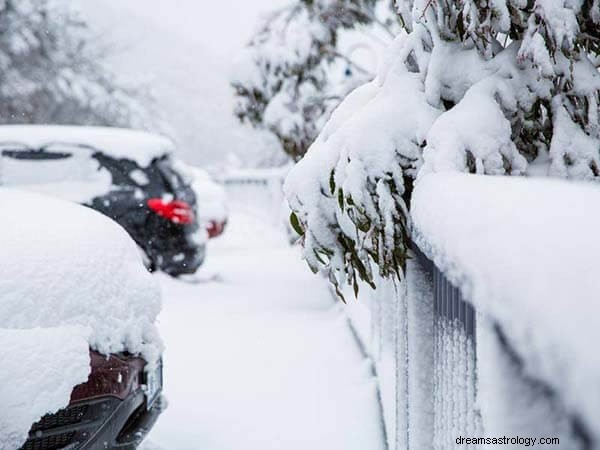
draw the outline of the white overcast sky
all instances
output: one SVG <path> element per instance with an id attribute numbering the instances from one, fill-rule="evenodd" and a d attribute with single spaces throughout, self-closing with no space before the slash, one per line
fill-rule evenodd
<path id="1" fill-rule="evenodd" d="M 233 96 L 228 82 L 231 59 L 248 41 L 262 16 L 289 3 L 289 0 L 78 0 L 84 16 L 93 27 L 101 40 L 113 53 L 110 61 L 115 71 L 129 78 L 139 78 L 153 85 L 160 106 L 167 114 L 173 125 L 175 138 L 179 141 L 181 156 L 189 162 L 201 165 L 219 161 L 231 153 L 257 151 L 260 144 L 253 140 L 254 135 L 238 126 L 232 114 Z"/>

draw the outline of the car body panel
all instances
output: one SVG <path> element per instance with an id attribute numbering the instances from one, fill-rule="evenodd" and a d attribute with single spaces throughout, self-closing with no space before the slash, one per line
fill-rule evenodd
<path id="1" fill-rule="evenodd" d="M 144 252 L 150 269 L 163 271 L 171 275 L 194 273 L 205 259 L 205 239 L 198 223 L 178 224 L 156 215 L 148 206 L 148 200 L 154 198 L 169 198 L 187 203 L 198 218 L 196 195 L 175 168 L 170 156 L 173 147 L 165 137 L 129 130 L 88 127 L 34 126 L 0 126 L 0 184 L 62 197 L 91 207 L 118 222 L 130 235 Z"/>
<path id="2" fill-rule="evenodd" d="M 162 361 L 155 368 L 159 374 L 156 400 L 148 407 L 148 399 L 145 388 L 148 375 L 145 360 L 131 355 L 111 355 L 107 357 L 96 352 L 90 352 L 92 370 L 87 382 L 77 386 L 73 390 L 71 401 L 67 407 L 53 414 L 48 414 L 32 426 L 27 441 L 20 450 L 56 450 L 65 448 L 72 450 L 114 449 L 133 450 L 140 444 L 163 410 L 165 403 L 161 396 L 162 388 Z"/>

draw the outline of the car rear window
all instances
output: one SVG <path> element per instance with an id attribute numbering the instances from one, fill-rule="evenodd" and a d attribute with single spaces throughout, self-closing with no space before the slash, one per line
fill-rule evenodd
<path id="1" fill-rule="evenodd" d="M 90 157 L 90 152 L 86 150 L 71 152 L 61 149 L 54 149 L 48 148 L 36 149 L 14 146 L 0 146 L 0 185 L 13 186 L 88 181 L 93 181 L 98 174 L 99 164 Z"/>

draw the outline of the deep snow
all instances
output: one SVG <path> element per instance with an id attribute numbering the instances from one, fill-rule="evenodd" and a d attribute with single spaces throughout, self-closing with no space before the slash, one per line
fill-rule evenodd
<path id="1" fill-rule="evenodd" d="M 31 425 L 47 413 L 56 411 L 68 405 L 73 387 L 86 381 L 90 370 L 89 347 L 88 341 L 89 329 L 79 326 L 62 326 L 53 328 L 15 329 L 0 329 L 0 397 L 1 402 L 0 415 L 0 449 L 5 450 L 17 449 L 26 441 Z"/>
<path id="2" fill-rule="evenodd" d="M 103 354 L 127 351 L 141 354 L 150 362 L 155 362 L 161 351 L 162 345 L 154 323 L 161 306 L 158 284 L 143 267 L 138 249 L 124 230 L 112 220 L 93 210 L 76 204 L 40 195 L 2 188 L 0 192 L 0 210 L 5 212 L 0 228 L 0 245 L 2 252 L 0 263 L 0 328 L 14 329 L 46 328 L 77 325 L 90 328 L 89 346 Z"/>
<path id="3" fill-rule="evenodd" d="M 3 148 L 20 148 L 19 144 L 31 149 L 45 148 L 49 151 L 76 151 L 78 146 L 81 153 L 88 151 L 100 150 L 116 159 L 125 158 L 134 160 L 141 166 L 148 166 L 155 158 L 172 153 L 175 149 L 173 142 L 163 136 L 142 131 L 112 127 L 93 127 L 50 125 L 3 125 L 0 129 L 0 139 Z"/>
<path id="4" fill-rule="evenodd" d="M 90 369 L 89 348 L 106 354 L 126 351 L 140 353 L 153 364 L 163 349 L 154 322 L 160 310 L 159 285 L 143 267 L 137 247 L 120 226 L 100 213 L 76 204 L 40 195 L 2 188 L 0 192 L 0 210 L 4 212 L 0 226 L 0 275 L 0 418 L 0 450 L 19 449 L 26 439 L 31 425 L 47 413 L 54 413 L 68 405 L 73 387 L 87 380 Z"/>
<path id="5" fill-rule="evenodd" d="M 159 319 L 160 332 L 166 343 L 165 362 L 165 393 L 170 403 L 144 445 L 145 449 L 182 450 L 186 449 L 235 450 L 277 449 L 376 450 L 385 448 L 374 379 L 371 364 L 358 349 L 341 306 L 334 301 L 325 282 L 311 274 L 300 259 L 298 249 L 289 247 L 283 233 L 269 225 L 265 217 L 241 212 L 234 205 L 230 226 L 223 237 L 209 244 L 208 263 L 202 271 L 207 280 L 200 284 L 186 284 L 160 275 L 164 298 L 163 311 Z"/>

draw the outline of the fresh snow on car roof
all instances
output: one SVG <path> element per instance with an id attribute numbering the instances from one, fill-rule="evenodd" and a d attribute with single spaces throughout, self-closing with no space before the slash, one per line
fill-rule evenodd
<path id="1" fill-rule="evenodd" d="M 174 145 L 171 140 L 163 136 L 143 131 L 120 128 L 77 126 L 45 125 L 1 125 L 0 130 L 0 146 L 4 143 L 23 144 L 28 147 L 37 148 L 54 143 L 58 144 L 85 145 L 93 147 L 115 158 L 125 158 L 133 160 L 146 167 L 153 159 L 174 152 Z"/>
<path id="2" fill-rule="evenodd" d="M 157 359 L 162 348 L 154 322 L 160 310 L 160 291 L 156 281 L 145 269 L 135 243 L 119 225 L 101 214 L 83 206 L 41 195 L 0 188 L 0 208 L 3 212 L 0 231 L 0 328 L 13 329 L 45 328 L 69 325 L 78 325 L 90 328 L 89 346 L 104 354 L 127 351 L 140 354 L 151 363 Z"/>

